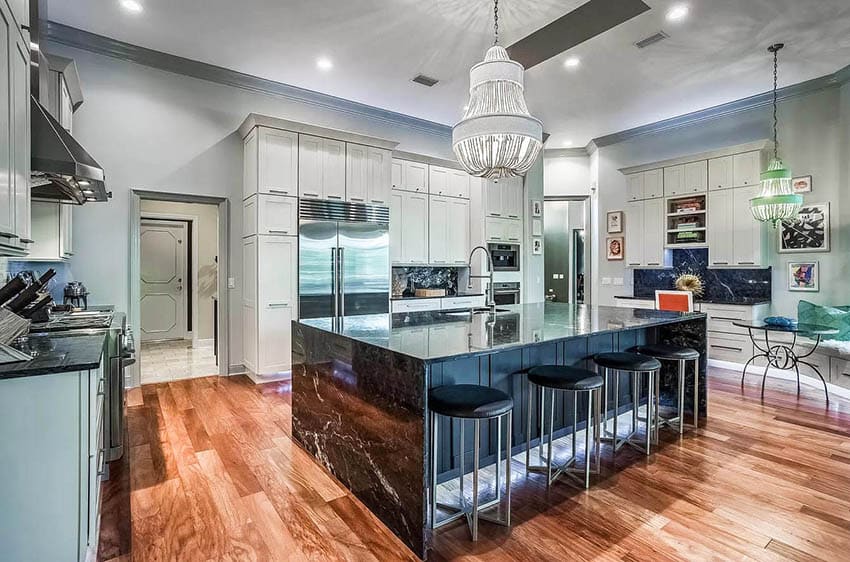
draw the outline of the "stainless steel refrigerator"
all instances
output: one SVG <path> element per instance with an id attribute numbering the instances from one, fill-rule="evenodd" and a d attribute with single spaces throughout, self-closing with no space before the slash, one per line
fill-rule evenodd
<path id="1" fill-rule="evenodd" d="M 302 199 L 300 203 L 299 258 L 299 312 L 301 318 L 340 318 L 349 316 L 388 312 L 390 287 L 389 236 L 389 210 L 384 207 L 333 201 Z"/>

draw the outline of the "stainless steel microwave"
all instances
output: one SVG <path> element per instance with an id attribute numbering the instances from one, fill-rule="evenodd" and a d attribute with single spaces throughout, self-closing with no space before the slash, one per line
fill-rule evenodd
<path id="1" fill-rule="evenodd" d="M 489 243 L 488 248 L 492 258 L 494 271 L 520 271 L 520 246 L 516 244 Z"/>

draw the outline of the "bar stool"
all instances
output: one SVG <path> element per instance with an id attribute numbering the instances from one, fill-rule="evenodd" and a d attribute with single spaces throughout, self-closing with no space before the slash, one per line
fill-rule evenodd
<path id="1" fill-rule="evenodd" d="M 528 413 L 526 443 L 526 469 L 530 472 L 542 472 L 547 474 L 547 487 L 563 474 L 574 479 L 578 482 L 583 483 L 577 474 L 584 474 L 583 484 L 586 489 L 590 487 L 591 460 L 591 430 L 594 434 L 595 467 L 594 473 L 598 474 L 600 465 L 600 443 L 599 420 L 600 392 L 603 386 L 603 378 L 592 371 L 576 367 L 557 365 L 543 365 L 529 369 L 528 374 L 529 389 L 528 398 Z M 553 475 L 553 447 L 555 391 L 571 392 L 573 397 L 573 424 L 571 457 L 563 463 L 557 466 Z M 576 428 L 578 420 L 578 393 L 587 393 L 588 398 L 587 421 L 585 433 L 585 468 L 576 468 Z M 540 437 L 538 452 L 541 461 L 545 460 L 545 465 L 530 465 L 533 386 L 539 386 L 540 408 Z M 543 457 L 543 449 L 545 417 L 545 392 L 548 388 L 550 392 L 549 427 L 547 455 Z"/>
<path id="2" fill-rule="evenodd" d="M 505 526 L 510 526 L 511 507 L 510 503 L 511 485 L 511 437 L 513 400 L 507 393 L 491 387 L 467 384 L 436 387 L 429 392 L 430 426 L 432 441 L 431 453 L 432 459 L 431 482 L 431 528 L 436 529 L 457 519 L 466 517 L 473 542 L 478 540 L 478 528 L 479 512 L 501 503 L 500 465 L 501 461 L 501 421 L 506 418 L 506 437 L 505 444 L 507 461 L 505 470 L 506 484 L 505 499 L 507 503 L 503 519 L 480 514 L 481 519 Z M 437 450 L 439 446 L 437 423 L 437 415 L 460 419 L 459 497 L 458 506 L 437 503 Z M 497 428 L 496 474 L 495 479 L 496 498 L 479 505 L 478 488 L 480 433 L 481 419 L 489 421 L 495 419 Z M 472 505 L 468 504 L 464 494 L 464 422 L 473 419 L 474 433 Z M 436 519 L 438 508 L 454 512 L 438 523 Z"/>
<path id="3" fill-rule="evenodd" d="M 674 361 L 678 362 L 677 385 L 678 401 L 677 408 L 677 416 L 659 420 L 657 410 L 656 429 L 664 425 L 670 426 L 678 421 L 680 435 L 684 432 L 684 410 L 686 365 L 688 361 L 694 361 L 694 397 L 693 428 L 697 429 L 698 425 L 699 399 L 699 363 L 700 355 L 698 351 L 689 347 L 667 344 L 652 344 L 648 345 L 636 346 L 633 350 L 639 353 L 664 361 Z M 656 391 L 657 401 L 660 401 L 660 377 L 656 377 Z"/>
<path id="4" fill-rule="evenodd" d="M 628 444 L 649 455 L 653 436 L 653 409 L 657 417 L 657 409 L 654 396 L 655 380 L 659 374 L 661 363 L 656 359 L 642 354 L 623 352 L 610 352 L 594 355 L 594 363 L 603 370 L 603 394 L 605 402 L 602 418 L 602 441 L 611 442 L 615 454 L 623 445 Z M 625 438 L 618 437 L 619 382 L 621 373 L 630 373 L 632 377 L 632 396 L 633 402 L 631 431 Z M 635 439 L 638 426 L 638 409 L 641 395 L 639 379 L 644 373 L 647 377 L 647 416 L 645 420 L 646 436 L 644 445 Z M 609 371 L 614 371 L 614 403 L 613 434 L 608 434 L 607 429 L 607 405 L 609 384 L 608 379 Z"/>

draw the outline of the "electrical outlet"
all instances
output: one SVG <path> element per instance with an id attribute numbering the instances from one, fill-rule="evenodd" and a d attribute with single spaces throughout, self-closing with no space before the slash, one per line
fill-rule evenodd
<path id="1" fill-rule="evenodd" d="M 607 285 L 611 285 L 612 281 L 611 278 L 607 277 L 603 277 L 601 281 L 601 283 L 603 286 Z"/>
<path id="2" fill-rule="evenodd" d="M 227 285 L 228 289 L 235 289 L 236 285 L 235 278 L 230 277 L 228 278 L 227 279 Z"/>
<path id="3" fill-rule="evenodd" d="M 613 279 L 613 285 L 618 286 L 623 286 L 624 282 L 624 280 L 622 277 L 618 277 Z"/>

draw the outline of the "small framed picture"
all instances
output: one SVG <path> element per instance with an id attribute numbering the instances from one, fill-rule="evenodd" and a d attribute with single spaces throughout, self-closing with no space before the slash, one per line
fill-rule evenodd
<path id="1" fill-rule="evenodd" d="M 782 221 L 779 229 L 779 253 L 830 252 L 830 203 L 818 203 L 816 204 L 803 204 L 795 220 Z"/>
<path id="2" fill-rule="evenodd" d="M 607 254 L 607 258 L 609 261 L 620 260 L 624 260 L 624 237 L 619 236 L 617 237 L 608 237 L 606 241 Z"/>
<path id="3" fill-rule="evenodd" d="M 542 205 L 543 205 L 542 201 L 538 200 L 532 200 L 532 217 L 542 217 L 543 211 Z"/>
<path id="4" fill-rule="evenodd" d="M 533 219 L 532 224 L 532 236 L 543 236 L 543 224 L 541 219 Z"/>
<path id="5" fill-rule="evenodd" d="M 532 255 L 541 255 L 543 252 L 543 238 L 532 238 Z"/>
<path id="6" fill-rule="evenodd" d="M 815 292 L 819 291 L 819 265 L 817 261 L 811 261 L 807 262 L 788 262 L 789 288 L 790 291 L 802 291 Z"/>
<path id="7" fill-rule="evenodd" d="M 607 213 L 607 233 L 611 234 L 614 233 L 623 233 L 623 211 L 612 211 Z"/>
<path id="8" fill-rule="evenodd" d="M 796 177 L 792 179 L 792 189 L 795 194 L 807 193 L 812 191 L 812 176 L 806 176 Z"/>

